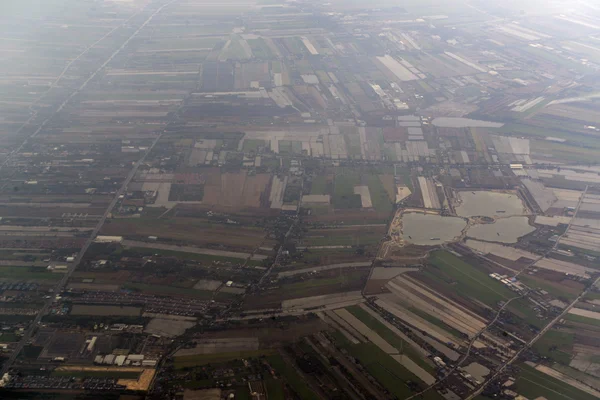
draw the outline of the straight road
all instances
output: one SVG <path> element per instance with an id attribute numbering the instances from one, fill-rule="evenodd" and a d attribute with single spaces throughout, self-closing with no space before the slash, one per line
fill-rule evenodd
<path id="1" fill-rule="evenodd" d="M 143 156 L 138 161 L 131 170 L 120 188 L 116 193 L 108 208 L 106 210 L 72 264 L 63 277 L 54 288 L 53 293 L 58 294 L 63 291 L 69 279 L 82 260 L 89 247 L 93 241 L 118 202 L 119 198 L 125 191 L 130 182 L 135 175 L 139 167 L 144 161 L 163 134 L 157 136 L 151 146 Z M 32 337 L 34 331 L 41 321 L 53 304 L 54 296 L 49 299 L 47 299 L 43 306 L 37 314 L 27 330 L 7 361 L 3 365 L 0 375 L 2 375 L 8 371 L 23 348 Z"/>
<path id="2" fill-rule="evenodd" d="M 54 289 L 55 294 L 61 293 L 64 289 L 69 279 L 80 263 L 91 244 L 118 202 L 120 195 L 124 193 L 131 180 L 135 175 L 139 167 L 150 153 L 163 135 L 159 134 L 146 152 L 136 163 L 130 171 L 123 183 L 89 237 L 85 244 L 81 249 L 72 265 L 67 271 L 61 280 L 57 284 Z M 178 0 L 172 0 L 159 8 L 142 24 L 136 30 L 85 82 L 64 101 L 55 112 L 42 123 L 39 128 L 20 145 L 0 166 L 1 169 L 11 159 L 13 154 L 17 154 L 23 147 L 43 129 L 50 120 L 66 106 L 75 95 L 84 89 L 129 43 L 148 23 L 166 7 Z M 41 309 L 38 313 L 7 361 L 3 365 L 0 375 L 2 375 L 8 371 L 25 345 L 28 343 L 41 320 L 51 307 L 54 299 L 51 298 L 46 301 Z"/>

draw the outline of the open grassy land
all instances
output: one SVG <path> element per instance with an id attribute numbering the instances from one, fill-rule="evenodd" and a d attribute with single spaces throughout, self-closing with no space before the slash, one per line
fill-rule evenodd
<path id="1" fill-rule="evenodd" d="M 572 321 L 578 323 L 594 326 L 600 327 L 600 320 L 595 319 L 573 314 L 567 314 L 566 318 L 568 321 Z"/>
<path id="2" fill-rule="evenodd" d="M 572 355 L 570 354 L 574 343 L 574 334 L 566 332 L 561 332 L 554 330 L 550 330 L 545 334 L 534 344 L 533 349 L 542 356 L 563 364 L 567 365 L 570 363 Z"/>
<path id="3" fill-rule="evenodd" d="M 600 156 L 600 149 L 596 149 L 579 147 L 563 143 L 559 143 L 547 141 L 534 141 L 532 144 L 532 149 L 534 149 L 534 153 L 552 154 L 552 156 L 558 160 L 561 160 L 573 163 L 596 163 Z"/>
<path id="4" fill-rule="evenodd" d="M 254 350 L 230 352 L 225 353 L 207 354 L 192 355 L 175 357 L 174 364 L 176 369 L 182 369 L 188 367 L 192 367 L 210 364 L 217 364 L 238 359 L 249 358 L 257 358 L 257 357 L 274 355 L 276 351 L 268 349 L 263 350 Z"/>
<path id="5" fill-rule="evenodd" d="M 374 317 L 360 307 L 358 306 L 352 306 L 347 308 L 352 314 L 365 324 L 398 350 L 402 349 L 402 353 L 406 355 L 424 369 L 434 375 L 435 375 L 435 368 L 424 361 L 422 357 L 410 344 L 403 340 Z"/>
<path id="6" fill-rule="evenodd" d="M 536 370 L 532 367 L 525 364 L 521 364 L 521 371 L 517 378 L 516 384 L 518 393 L 528 398 L 535 399 L 533 398 L 543 397 L 549 400 L 567 400 L 571 399 L 584 400 L 591 400 L 597 397 L 579 390 L 563 382 Z"/>
<path id="7" fill-rule="evenodd" d="M 303 241 L 304 245 L 309 246 L 332 246 L 345 245 L 349 246 L 356 245 L 375 245 L 379 243 L 386 232 L 384 226 L 369 226 L 367 227 L 351 227 L 324 229 L 310 229 Z"/>
<path id="8" fill-rule="evenodd" d="M 49 272 L 46 268 L 24 267 L 0 267 L 0 280 L 21 281 L 58 281 L 62 277 L 62 273 L 55 273 Z"/>
<path id="9" fill-rule="evenodd" d="M 224 263 L 227 262 L 235 264 L 241 264 L 246 263 L 246 265 L 261 265 L 261 261 L 251 260 L 246 260 L 239 258 L 216 256 L 205 254 L 201 254 L 193 253 L 152 248 L 133 247 L 127 250 L 142 255 L 153 255 L 158 254 L 167 257 L 175 257 L 179 259 L 201 261 L 209 263 L 218 262 Z"/>
<path id="10" fill-rule="evenodd" d="M 233 250 L 252 250 L 259 246 L 264 237 L 264 229 L 248 226 L 235 226 L 223 224 L 200 218 L 191 218 L 175 217 L 162 219 L 148 218 L 131 218 L 115 219 L 103 227 L 102 234 L 139 238 L 151 236 L 158 236 L 161 240 L 171 242 L 168 244 L 193 244 L 200 247 L 225 246 Z"/>
<path id="11" fill-rule="evenodd" d="M 246 152 L 258 152 L 259 148 L 261 147 L 265 147 L 267 144 L 267 142 L 263 140 L 257 139 L 245 139 L 243 145 L 243 151 Z"/>
<path id="12" fill-rule="evenodd" d="M 550 282 L 537 277 L 527 275 L 523 274 L 519 279 L 528 286 L 532 288 L 539 288 L 544 290 L 556 297 L 570 302 L 576 298 L 579 294 L 581 290 L 563 285 L 560 284 L 560 282 Z"/>
<path id="13" fill-rule="evenodd" d="M 424 272 L 429 278 L 447 285 L 451 284 L 452 290 L 461 296 L 467 297 L 471 297 L 486 304 L 491 307 L 496 307 L 498 302 L 508 300 L 516 295 L 502 284 L 492 279 L 484 272 L 478 269 L 451 253 L 446 251 L 437 251 L 431 254 L 429 261 L 430 267 L 425 269 Z"/>
<path id="14" fill-rule="evenodd" d="M 326 176 L 320 175 L 314 178 L 311 183 L 311 194 L 315 194 L 319 195 L 326 194 L 330 193 L 330 184 Z"/>
<path id="15" fill-rule="evenodd" d="M 287 364 L 285 360 L 279 355 L 272 355 L 267 357 L 267 361 L 271 367 L 275 370 L 278 375 L 283 376 L 286 381 L 292 389 L 299 397 L 302 400 L 309 400 L 318 399 L 314 392 L 310 389 L 303 379 L 291 365 Z M 273 392 L 278 393 L 278 389 L 274 387 L 276 385 L 270 384 L 267 380 L 267 389 L 270 399 Z"/>
<path id="16" fill-rule="evenodd" d="M 287 298 L 304 297 L 328 293 L 331 293 L 332 287 L 340 288 L 340 291 L 349 290 L 356 288 L 365 280 L 368 273 L 368 269 L 360 269 L 362 270 L 343 271 L 339 272 L 335 271 L 329 276 L 321 278 L 309 279 L 304 281 L 286 284 L 282 284 L 277 291 Z"/>
<path id="17" fill-rule="evenodd" d="M 596 148 L 600 147 L 600 144 L 597 139 L 593 136 L 581 134 L 567 130 L 560 129 L 560 127 L 541 127 L 517 123 L 510 123 L 504 125 L 500 130 L 503 134 L 544 138 L 549 136 L 563 139 L 584 145 Z"/>
<path id="18" fill-rule="evenodd" d="M 273 58 L 273 54 L 272 54 L 271 50 L 263 38 L 259 38 L 257 39 L 249 39 L 248 42 L 253 53 L 254 57 L 263 60 L 267 60 Z"/>
<path id="19" fill-rule="evenodd" d="M 512 313 L 529 324 L 539 329 L 540 329 L 545 325 L 544 321 L 537 317 L 536 311 L 532 308 L 533 304 L 524 299 L 518 299 L 511 302 L 507 309 Z"/>

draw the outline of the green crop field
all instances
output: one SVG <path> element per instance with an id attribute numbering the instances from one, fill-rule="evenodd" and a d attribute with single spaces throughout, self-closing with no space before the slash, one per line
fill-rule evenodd
<path id="1" fill-rule="evenodd" d="M 299 396 L 301 400 L 315 400 L 319 398 L 308 386 L 304 380 L 293 367 L 286 362 L 280 355 L 272 355 L 267 357 L 267 361 L 271 367 L 275 370 L 278 375 L 283 376 L 286 381 L 295 393 Z M 267 386 L 268 391 L 271 386 Z"/>
<path id="2" fill-rule="evenodd" d="M 245 139 L 243 143 L 243 151 L 246 152 L 254 152 L 256 153 L 260 147 L 265 147 L 267 143 L 266 141 L 258 139 Z"/>
<path id="3" fill-rule="evenodd" d="M 600 320 L 595 319 L 583 316 L 572 314 L 567 314 L 566 319 L 569 321 L 571 321 L 588 325 L 596 326 L 600 327 Z"/>
<path id="4" fill-rule="evenodd" d="M 406 398 L 415 393 L 408 387 L 407 382 L 420 382 L 418 378 L 392 358 L 372 343 L 361 343 L 355 345 L 351 343 L 339 332 L 334 332 L 333 336 L 337 345 L 348 352 L 352 357 L 356 358 L 365 369 L 384 387 L 395 396 L 400 399 Z M 423 395 L 422 399 L 427 399 L 436 400 L 441 398 L 435 391 L 428 391 Z"/>
<path id="5" fill-rule="evenodd" d="M 0 267 L 0 279 L 14 281 L 57 281 L 64 275 L 60 273 L 52 273 L 45 268 L 27 267 L 4 267 Z"/>
<path id="6" fill-rule="evenodd" d="M 430 267 L 424 269 L 424 273 L 429 277 L 439 282 L 443 282 L 446 284 L 452 284 L 452 290 L 462 296 L 471 297 L 488 305 L 494 307 L 501 301 L 505 301 L 516 296 L 512 291 L 502 284 L 495 280 L 491 279 L 488 275 L 449 252 L 443 251 L 437 251 L 431 254 L 429 261 Z"/>
<path id="7" fill-rule="evenodd" d="M 521 364 L 521 372 L 517 375 L 516 388 L 519 394 L 532 399 L 540 397 L 544 397 L 549 400 L 590 400 L 597 398 L 592 395 L 577 389 L 561 381 L 541 372 L 537 371 L 536 369 L 525 364 Z"/>
<path id="8" fill-rule="evenodd" d="M 314 178 L 311 183 L 311 194 L 329 194 L 329 190 L 327 180 L 325 176 L 319 175 Z"/>
<path id="9" fill-rule="evenodd" d="M 397 349 L 402 351 L 402 353 L 406 355 L 416 363 L 431 374 L 435 374 L 435 368 L 424 360 L 420 353 L 416 350 L 408 343 L 402 339 L 373 316 L 358 306 L 351 306 L 346 309 L 350 312 L 362 322 L 377 333 L 386 341 Z"/>
<path id="10" fill-rule="evenodd" d="M 257 39 L 249 39 L 248 42 L 252 50 L 254 57 L 263 60 L 267 60 L 273 58 L 273 54 L 272 54 L 271 50 L 267 44 L 261 37 Z"/>
<path id="11" fill-rule="evenodd" d="M 574 334 L 566 332 L 560 332 L 555 330 L 551 330 L 546 333 L 533 345 L 533 349 L 542 356 L 563 364 L 568 365 L 570 362 L 572 357 L 570 353 L 574 343 Z"/>
<path id="12" fill-rule="evenodd" d="M 340 169 L 336 171 L 332 202 L 335 208 L 345 209 L 350 208 L 362 208 L 361 196 L 354 193 L 354 186 L 360 185 L 360 177 L 357 172 L 351 169 Z"/>
<path id="13" fill-rule="evenodd" d="M 370 174 L 365 177 L 369 190 L 373 207 L 378 211 L 391 213 L 393 209 L 393 205 L 390 199 L 388 194 L 379 178 L 376 174 Z"/>

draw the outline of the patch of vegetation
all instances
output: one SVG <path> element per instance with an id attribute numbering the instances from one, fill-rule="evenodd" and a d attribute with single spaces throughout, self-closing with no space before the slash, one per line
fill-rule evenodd
<path id="1" fill-rule="evenodd" d="M 202 184 L 197 185 L 185 184 L 172 184 L 169 194 L 168 201 L 202 201 L 204 194 L 204 185 Z"/>
<path id="2" fill-rule="evenodd" d="M 59 281 L 63 275 L 60 273 L 55 273 L 47 271 L 47 269 L 43 267 L 40 268 L 36 267 L 18 267 L 2 266 L 0 269 L 0 279 L 14 281 Z"/>
<path id="3" fill-rule="evenodd" d="M 204 261 L 208 263 L 219 262 L 223 263 L 228 262 L 234 264 L 242 264 L 246 262 L 246 260 L 240 258 L 217 256 L 184 252 L 152 248 L 133 247 L 124 251 L 124 255 L 129 252 L 133 252 L 144 255 L 153 255 L 158 254 L 167 257 L 174 257 L 185 260 L 189 260 Z M 252 265 L 260 265 L 261 263 L 250 259 L 247 264 Z"/>
<path id="4" fill-rule="evenodd" d="M 596 326 L 600 327 L 600 320 L 595 319 L 583 316 L 572 314 L 567 314 L 566 319 L 570 321 L 571 321 L 588 325 Z"/>
<path id="5" fill-rule="evenodd" d="M 566 400 L 570 399 L 585 400 L 591 400 L 596 399 L 596 397 L 573 387 L 561 381 L 539 371 L 525 364 L 520 364 L 521 371 L 518 375 L 516 386 L 518 393 L 528 398 L 533 398 L 543 397 L 549 400 Z"/>
<path id="6" fill-rule="evenodd" d="M 292 366 L 286 363 L 280 355 L 273 355 L 268 357 L 267 356 L 267 361 L 272 368 L 276 371 L 276 373 L 284 377 L 286 381 L 295 393 L 299 396 L 301 400 L 316 400 L 319 398 L 308 386 L 305 381 L 296 371 Z"/>
<path id="7" fill-rule="evenodd" d="M 421 354 L 416 350 L 407 342 L 402 339 L 373 316 L 358 306 L 351 306 L 346 309 L 362 322 L 378 334 L 390 344 L 414 361 L 416 363 L 422 368 L 430 373 L 435 375 L 435 368 L 426 362 L 424 360 Z"/>
<path id="8" fill-rule="evenodd" d="M 353 345 L 344 338 L 338 344 L 348 352 L 353 357 L 358 360 L 373 377 L 392 394 L 400 399 L 407 398 L 424 387 L 424 385 L 419 384 L 420 380 L 395 360 L 372 343 L 362 343 Z M 428 391 L 423 395 L 423 399 L 442 399 L 435 391 Z M 336 343 L 341 335 L 340 333 L 336 338 Z"/>
<path id="9" fill-rule="evenodd" d="M 466 335 L 454 328 L 446 324 L 442 321 L 422 310 L 415 307 L 409 307 L 408 310 L 421 318 L 451 334 L 457 338 L 462 338 Z"/>
<path id="10" fill-rule="evenodd" d="M 41 353 L 43 349 L 43 346 L 39 346 L 27 345 L 25 346 L 24 346 L 21 352 L 20 356 L 25 358 L 28 359 L 37 359 Z"/>
<path id="11" fill-rule="evenodd" d="M 247 41 L 251 48 L 254 57 L 261 60 L 268 60 L 274 57 L 271 50 L 267 44 L 261 37 L 257 39 L 248 39 Z"/>
<path id="12" fill-rule="evenodd" d="M 266 141 L 258 139 L 245 139 L 243 143 L 243 151 L 246 153 L 251 152 L 258 153 L 259 149 L 266 146 Z"/>
<path id="13" fill-rule="evenodd" d="M 574 334 L 566 332 L 562 332 L 554 330 L 551 330 L 546 333 L 533 345 L 533 349 L 543 357 L 546 357 L 562 364 L 569 365 L 572 357 L 570 353 L 574 343 Z"/>
<path id="14" fill-rule="evenodd" d="M 348 169 L 340 169 L 336 174 L 334 181 L 334 185 L 332 203 L 335 208 L 343 209 L 362 208 L 361 196 L 357 194 L 354 194 L 354 187 L 360 184 L 360 178 L 355 171 Z"/>
<path id="15" fill-rule="evenodd" d="M 454 291 L 460 296 L 471 297 L 476 299 L 492 307 L 496 307 L 499 302 L 508 300 L 516 295 L 504 285 L 495 280 L 491 279 L 487 274 L 483 272 L 449 252 L 445 251 L 437 251 L 432 253 L 429 259 L 430 268 L 424 268 L 424 273 L 430 278 L 436 281 L 446 284 L 451 284 Z"/>
<path id="16" fill-rule="evenodd" d="M 377 211 L 391 213 L 393 209 L 393 205 L 389 198 L 388 194 L 380 180 L 378 176 L 374 174 L 369 174 L 366 178 L 373 206 Z"/>
<path id="17" fill-rule="evenodd" d="M 526 285 L 532 288 L 539 288 L 546 291 L 552 295 L 562 300 L 569 302 L 575 299 L 578 295 L 579 290 L 574 290 L 568 287 L 543 280 L 532 276 L 522 275 L 520 278 Z"/>
<path id="18" fill-rule="evenodd" d="M 266 379 L 264 383 L 267 393 L 268 399 L 273 400 L 285 400 L 285 394 L 283 385 L 282 381 L 275 379 Z"/>
<path id="19" fill-rule="evenodd" d="M 511 302 L 507 309 L 513 314 L 527 323 L 539 329 L 543 328 L 545 322 L 537 316 L 537 312 L 532 308 L 532 303 L 531 303 L 524 299 L 518 299 Z"/>
<path id="20" fill-rule="evenodd" d="M 326 176 L 322 175 L 319 175 L 314 177 L 311 183 L 311 187 L 310 194 L 321 195 L 329 194 L 330 192 L 330 188 Z"/>
<path id="21" fill-rule="evenodd" d="M 267 349 L 262 350 L 254 350 L 209 354 L 204 354 L 184 356 L 175 357 L 174 364 L 176 369 L 180 369 L 210 364 L 218 364 L 239 359 L 263 357 L 275 354 L 275 350 Z"/>

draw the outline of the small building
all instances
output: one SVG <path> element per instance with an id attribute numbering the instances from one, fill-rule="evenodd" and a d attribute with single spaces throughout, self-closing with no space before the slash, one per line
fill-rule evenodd
<path id="1" fill-rule="evenodd" d="M 142 366 L 147 367 L 152 367 L 156 366 L 157 362 L 157 360 L 143 360 L 141 364 Z"/>
<path id="2" fill-rule="evenodd" d="M 127 356 L 123 355 L 119 355 L 115 357 L 115 359 L 114 363 L 119 366 L 123 366 L 127 358 Z"/>
<path id="3" fill-rule="evenodd" d="M 85 349 L 89 352 L 91 352 L 93 351 L 97 340 L 97 336 L 93 336 L 88 342 L 87 348 Z"/>
<path id="4" fill-rule="evenodd" d="M 144 360 L 144 355 L 140 354 L 132 354 L 128 356 L 127 359 L 132 362 L 140 362 Z"/>
<path id="5" fill-rule="evenodd" d="M 122 236 L 110 236 L 98 235 L 94 240 L 94 242 L 99 243 L 120 243 L 124 240 Z"/>
<path id="6" fill-rule="evenodd" d="M 114 354 L 108 354 L 110 355 L 106 355 L 104 358 L 103 364 L 107 365 L 111 365 L 115 363 L 114 362 L 116 357 Z"/>

